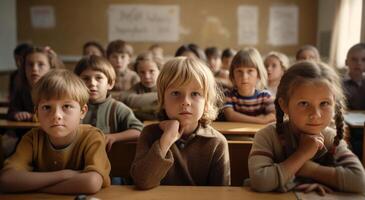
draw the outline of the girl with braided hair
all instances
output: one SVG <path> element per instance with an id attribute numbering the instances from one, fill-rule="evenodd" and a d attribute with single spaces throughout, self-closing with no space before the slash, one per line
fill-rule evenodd
<path id="1" fill-rule="evenodd" d="M 344 121 L 343 117 L 344 103 L 344 97 L 338 76 L 333 69 L 321 63 L 306 61 L 294 64 L 283 76 L 278 87 L 275 103 L 277 122 L 259 131 L 255 136 L 248 163 L 249 167 L 250 184 L 253 189 L 261 192 L 299 190 L 306 192 L 315 191 L 322 195 L 333 190 L 348 192 L 365 192 L 365 172 L 358 158 L 347 148 L 347 143 L 343 140 L 344 132 Z M 336 130 L 329 126 L 333 119 L 335 123 Z"/>

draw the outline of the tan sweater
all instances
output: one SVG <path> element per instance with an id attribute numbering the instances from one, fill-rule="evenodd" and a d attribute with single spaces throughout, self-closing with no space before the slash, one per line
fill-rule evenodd
<path id="1" fill-rule="evenodd" d="M 289 176 L 282 168 L 281 163 L 289 157 L 297 149 L 298 143 L 298 138 L 290 131 L 289 124 L 285 122 L 284 127 L 285 125 L 283 136 L 286 145 L 283 147 L 282 143 L 278 136 L 274 124 L 270 125 L 256 133 L 255 136 L 248 163 L 249 167 L 250 181 L 251 187 L 256 190 L 264 192 L 276 190 L 281 191 L 288 191 L 304 181 L 312 181 L 297 177 L 292 177 L 286 182 L 284 182 L 285 178 Z M 335 168 L 337 177 L 336 188 L 337 190 L 345 192 L 365 192 L 365 176 L 364 169 L 358 158 L 347 148 L 347 144 L 342 140 L 336 150 L 334 157 L 336 161 Z M 316 153 L 312 161 L 319 163 L 323 160 L 323 156 L 332 146 L 335 134 L 335 130 L 331 128 L 326 128 L 322 133 L 325 139 L 325 147 Z"/>
<path id="2" fill-rule="evenodd" d="M 209 126 L 206 128 L 199 127 L 197 131 L 188 138 L 185 142 L 181 139 L 173 144 L 164 158 L 161 154 L 161 151 L 159 143 L 159 139 L 163 133 L 157 124 L 153 124 L 145 127 L 139 139 L 136 152 L 136 156 L 131 168 L 131 175 L 137 187 L 141 189 L 147 189 L 155 187 L 159 185 L 196 185 L 205 186 L 210 185 L 215 186 L 230 185 L 230 167 L 228 145 L 224 136 Z"/>

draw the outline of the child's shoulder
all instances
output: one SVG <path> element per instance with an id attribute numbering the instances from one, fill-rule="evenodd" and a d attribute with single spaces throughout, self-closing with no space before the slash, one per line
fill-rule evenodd
<path id="1" fill-rule="evenodd" d="M 263 97 L 271 97 L 272 95 L 270 91 L 266 89 L 262 89 L 264 90 L 256 90 L 256 96 Z"/>
<path id="2" fill-rule="evenodd" d="M 88 138 L 94 138 L 99 137 L 104 138 L 104 134 L 103 133 L 100 129 L 95 127 L 88 124 L 80 124 L 78 128 L 78 132 L 81 136 L 82 140 Z"/>

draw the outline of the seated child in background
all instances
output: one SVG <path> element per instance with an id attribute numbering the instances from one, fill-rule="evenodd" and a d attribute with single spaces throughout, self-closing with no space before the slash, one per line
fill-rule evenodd
<path id="1" fill-rule="evenodd" d="M 89 41 L 83 45 L 83 56 L 87 56 L 94 55 L 105 57 L 105 51 L 103 47 L 100 43 L 93 41 Z"/>
<path id="2" fill-rule="evenodd" d="M 114 142 L 121 141 L 137 140 L 143 127 L 143 125 L 134 115 L 131 109 L 121 102 L 115 100 L 107 93 L 113 87 L 115 79 L 115 73 L 113 68 L 106 58 L 92 55 L 81 59 L 75 67 L 74 71 L 85 83 L 89 90 L 89 98 L 88 107 L 89 109 L 83 120 L 83 124 L 90 124 L 102 130 L 106 135 L 106 145 L 107 151 L 110 151 Z"/>
<path id="3" fill-rule="evenodd" d="M 128 106 L 133 109 L 135 114 L 137 118 L 143 121 L 146 120 L 157 120 L 157 93 L 156 82 L 161 68 L 159 63 L 155 59 L 152 54 L 153 53 L 147 52 L 149 53 L 143 53 L 138 56 L 134 64 L 134 69 L 137 73 L 141 81 L 133 86 L 132 88 L 127 91 L 122 93 L 118 99 L 124 102 Z"/>
<path id="4" fill-rule="evenodd" d="M 346 63 L 348 70 L 348 77 L 343 82 L 344 89 L 347 101 L 347 105 L 350 110 L 365 110 L 365 79 L 363 73 L 365 70 L 365 43 L 358 43 L 350 48 L 347 54 Z"/>
<path id="5" fill-rule="evenodd" d="M 206 65 L 197 59 L 193 59 L 184 57 L 178 57 L 167 62 L 163 67 L 157 81 L 159 106 L 160 110 L 163 115 L 162 120 L 159 124 L 153 124 L 144 128 L 137 145 L 136 156 L 131 168 L 131 175 L 136 186 L 141 189 L 147 189 L 162 185 L 197 185 L 226 186 L 230 184 L 230 165 L 227 141 L 223 135 L 208 125 L 213 120 L 214 120 L 218 111 L 217 105 L 217 101 L 221 100 L 219 89 L 217 86 L 212 73 Z"/>
<path id="6" fill-rule="evenodd" d="M 34 109 L 34 105 L 32 101 L 31 95 L 31 91 L 36 82 L 46 73 L 53 68 L 57 68 L 62 67 L 57 64 L 57 57 L 55 53 L 48 47 L 44 48 L 36 47 L 32 47 L 25 52 L 24 57 L 23 63 L 20 69 L 19 74 L 21 78 L 21 85 L 17 89 L 14 94 L 14 95 L 9 104 L 8 117 L 9 120 L 24 121 L 33 121 Z"/>
<path id="7" fill-rule="evenodd" d="M 277 88 L 280 82 L 280 80 L 286 70 L 288 69 L 289 65 L 289 61 L 288 57 L 284 54 L 279 52 L 276 52 L 272 51 L 274 52 L 269 52 L 264 61 L 264 64 L 267 71 L 268 77 L 268 89 L 273 96 L 277 96 L 276 95 Z"/>
<path id="8" fill-rule="evenodd" d="M 185 44 L 181 46 L 177 49 L 175 53 L 175 57 L 183 56 L 191 58 L 196 58 L 200 59 L 204 61 L 206 61 L 206 58 L 204 53 L 202 49 L 197 45 L 193 43 L 188 43 L 190 44 Z"/>
<path id="9" fill-rule="evenodd" d="M 234 88 L 226 94 L 226 99 L 223 108 L 224 114 L 227 121 L 242 122 L 266 124 L 275 121 L 275 111 L 272 97 L 269 91 L 265 90 L 267 79 L 267 74 L 259 52 L 253 48 L 245 48 L 237 53 L 233 59 L 230 70 L 230 78 L 234 86 Z"/>
<path id="10" fill-rule="evenodd" d="M 9 91 L 8 89 L 9 99 L 7 100 L 12 100 L 13 97 L 17 88 L 20 87 L 21 78 L 19 72 L 22 65 L 24 61 L 24 55 L 28 50 L 28 49 L 32 48 L 32 45 L 27 43 L 23 43 L 18 45 L 17 45 L 13 52 L 14 59 L 16 66 L 17 69 L 13 72 L 10 74 L 9 83 Z"/>
<path id="11" fill-rule="evenodd" d="M 223 50 L 221 58 L 222 62 L 222 70 L 226 70 L 229 73 L 230 68 L 231 64 L 233 58 L 237 52 L 233 49 L 231 48 L 227 48 Z"/>
<path id="12" fill-rule="evenodd" d="M 321 61 L 320 55 L 318 50 L 315 46 L 309 45 L 304 45 L 297 51 L 296 56 L 296 61 L 305 60 L 312 60 L 317 62 Z"/>
<path id="13" fill-rule="evenodd" d="M 158 44 L 154 44 L 150 46 L 149 51 L 150 52 L 152 53 L 154 60 L 156 60 L 156 62 L 158 62 L 161 66 L 163 65 L 165 61 L 164 54 L 164 49 Z"/>
<path id="14" fill-rule="evenodd" d="M 110 42 L 107 48 L 107 58 L 110 62 L 115 70 L 116 76 L 114 87 L 113 86 L 112 91 L 114 91 L 118 93 L 116 96 L 121 92 L 129 89 L 134 85 L 140 81 L 138 76 L 136 72 L 132 71 L 128 66 L 132 57 L 133 53 L 133 49 L 131 45 L 130 45 L 124 41 L 120 40 L 115 40 L 111 42 Z"/>
<path id="15" fill-rule="evenodd" d="M 294 64 L 283 76 L 279 85 L 275 102 L 277 119 L 277 123 L 270 125 L 256 133 L 248 162 L 251 187 L 259 192 L 301 190 L 306 192 L 315 191 L 323 195 L 333 189 L 344 192 L 365 192 L 365 174 L 364 169 L 358 158 L 347 148 L 347 143 L 343 140 L 344 132 L 344 122 L 343 118 L 344 98 L 339 78 L 332 68 L 319 63 L 305 61 Z M 335 120 L 336 130 L 330 127 L 331 120 Z M 283 120 L 286 113 L 288 120 Z"/>
<path id="16" fill-rule="evenodd" d="M 105 141 L 104 136 L 100 130 L 88 125 L 80 125 L 80 121 L 84 116 L 87 111 L 88 90 L 84 83 L 74 74 L 66 70 L 53 70 L 48 73 L 37 82 L 32 91 L 32 96 L 40 126 L 40 128 L 35 128 L 28 132 L 21 140 L 15 153 L 5 161 L 4 166 L 0 173 L 0 190 L 4 192 L 26 192 L 31 191 L 62 194 L 95 193 L 103 187 L 110 185 L 110 164 L 105 149 Z"/>
<path id="17" fill-rule="evenodd" d="M 222 64 L 221 57 L 221 53 L 219 49 L 215 47 L 210 47 L 205 49 L 205 54 L 207 58 L 207 61 L 208 65 L 213 73 L 215 77 L 216 81 L 218 81 L 218 84 L 225 88 L 231 88 L 232 86 L 232 84 L 229 79 L 229 71 L 221 69 Z"/>

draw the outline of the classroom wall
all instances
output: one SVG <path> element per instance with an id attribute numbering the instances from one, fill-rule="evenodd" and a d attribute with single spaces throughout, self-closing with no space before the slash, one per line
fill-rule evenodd
<path id="1" fill-rule="evenodd" d="M 244 47 L 238 45 L 237 28 L 237 5 L 257 5 L 259 8 L 259 44 L 255 46 L 263 53 L 273 50 L 281 51 L 289 55 L 293 55 L 298 47 L 304 44 L 316 44 L 317 30 L 317 10 L 318 4 L 317 0 L 308 0 L 304 1 L 296 0 L 229 0 L 225 1 L 217 0 L 110 0 L 81 0 L 77 1 L 71 0 L 28 0 L 26 1 L 18 1 L 17 10 L 18 41 L 31 41 L 36 44 L 41 45 L 51 45 L 60 55 L 80 55 L 82 44 L 89 40 L 97 40 L 104 44 L 108 42 L 108 27 L 107 9 L 110 4 L 139 4 L 176 5 L 180 6 L 180 38 L 178 42 L 167 42 L 161 43 L 167 54 L 173 55 L 177 47 L 183 43 L 194 42 L 203 47 L 215 45 L 221 48 L 232 47 L 238 49 Z M 299 43 L 295 45 L 275 47 L 267 44 L 268 19 L 269 7 L 276 4 L 295 5 L 299 6 Z M 51 5 L 54 7 L 56 19 L 56 27 L 49 29 L 38 29 L 32 28 L 30 21 L 30 7 L 36 5 Z M 149 42 L 132 42 L 135 52 L 140 52 L 145 50 L 153 43 Z"/>

